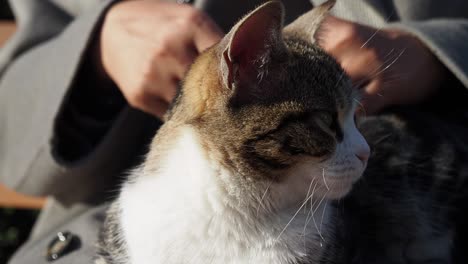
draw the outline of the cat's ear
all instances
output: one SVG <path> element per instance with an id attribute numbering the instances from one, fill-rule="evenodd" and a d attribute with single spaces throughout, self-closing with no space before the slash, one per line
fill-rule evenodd
<path id="1" fill-rule="evenodd" d="M 270 1 L 260 6 L 239 21 L 225 37 L 221 43 L 222 52 L 221 61 L 221 69 L 224 85 L 230 89 L 239 97 L 249 96 L 251 90 L 258 86 L 269 70 L 272 63 L 277 62 L 287 54 L 287 50 L 282 37 L 284 10 L 283 4 L 278 1 Z"/>
<path id="2" fill-rule="evenodd" d="M 315 44 L 316 40 L 315 36 L 321 25 L 324 19 L 328 14 L 330 9 L 335 5 L 336 0 L 327 0 L 327 1 L 307 12 L 285 27 L 283 32 L 288 35 L 304 40 Z"/>

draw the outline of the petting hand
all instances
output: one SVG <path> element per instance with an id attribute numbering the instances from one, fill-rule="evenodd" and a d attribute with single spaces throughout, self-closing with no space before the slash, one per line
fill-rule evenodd
<path id="1" fill-rule="evenodd" d="M 402 31 L 391 29 L 384 29 L 380 30 L 329 16 L 325 21 L 323 28 L 318 36 L 320 45 L 329 53 L 334 56 L 351 78 L 358 89 L 362 89 L 362 103 L 364 107 L 364 112 L 368 114 L 374 114 L 386 107 L 392 105 L 418 103 L 432 95 L 442 83 L 446 73 L 446 69 L 423 43 L 413 35 Z"/>
<path id="2" fill-rule="evenodd" d="M 105 74 L 115 82 L 129 103 L 134 107 L 159 117 L 163 115 L 171 101 L 175 96 L 178 83 L 183 77 L 189 66 L 200 52 L 211 46 L 221 39 L 223 33 L 211 19 L 203 13 L 188 5 L 183 5 L 161 1 L 143 1 L 125 1 L 115 5 L 109 10 L 105 18 L 100 37 L 99 52 L 100 66 Z"/>

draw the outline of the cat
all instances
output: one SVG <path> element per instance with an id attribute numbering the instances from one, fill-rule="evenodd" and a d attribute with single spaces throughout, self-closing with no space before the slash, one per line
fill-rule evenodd
<path id="1" fill-rule="evenodd" d="M 279 263 L 430 263 L 450 263 L 455 235 L 453 211 L 442 193 L 440 197 L 430 193 L 429 189 L 437 190 L 437 184 L 448 184 L 437 180 L 420 185 L 421 177 L 408 177 L 412 173 L 424 172 L 408 151 L 401 153 L 399 147 L 408 146 L 416 153 L 424 144 L 417 136 L 426 123 L 413 127 L 412 119 L 424 120 L 413 111 L 392 112 L 387 115 L 367 118 L 360 123 L 361 134 L 354 122 L 358 96 L 350 80 L 336 61 L 315 44 L 314 36 L 334 2 L 330 0 L 305 14 L 283 29 L 284 8 L 279 0 L 265 3 L 240 20 L 220 42 L 199 56 L 188 72 L 178 96 L 166 116 L 166 121 L 155 137 L 143 164 L 133 171 L 122 187 L 118 198 L 111 204 L 102 231 L 96 263 L 118 264 L 173 263 Z M 463 181 L 440 163 L 441 173 L 449 181 Z M 468 152 L 448 147 L 448 151 L 455 151 L 462 158 Z M 366 138 L 373 149 L 368 168 L 364 173 L 371 152 Z M 435 132 L 424 141 L 428 142 L 437 136 Z M 422 165 L 427 155 L 420 156 Z"/>
<path id="2" fill-rule="evenodd" d="M 345 198 L 330 205 L 336 214 L 333 239 L 324 252 L 322 263 L 467 263 L 466 247 L 467 199 L 467 171 L 468 165 L 463 163 L 468 159 L 467 128 L 460 128 L 460 120 L 450 120 L 447 115 L 431 112 L 429 108 L 395 107 L 378 116 L 362 118 L 358 122 L 358 127 L 373 150 L 366 169 L 360 180 Z M 461 117 L 458 113 L 452 112 L 451 117 Z"/>

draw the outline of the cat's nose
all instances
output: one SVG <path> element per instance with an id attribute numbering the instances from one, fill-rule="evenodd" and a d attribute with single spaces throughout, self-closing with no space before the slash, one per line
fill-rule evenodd
<path id="1" fill-rule="evenodd" d="M 366 143 L 361 146 L 360 147 L 355 153 L 356 157 L 360 160 L 361 160 L 363 164 L 366 164 L 369 158 L 370 154 L 370 148 L 367 143 Z"/>

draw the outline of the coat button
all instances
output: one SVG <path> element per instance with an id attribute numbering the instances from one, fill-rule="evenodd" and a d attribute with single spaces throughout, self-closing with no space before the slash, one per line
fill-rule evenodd
<path id="1" fill-rule="evenodd" d="M 192 4 L 193 2 L 193 0 L 177 0 L 176 2 L 180 4 Z"/>
<path id="2" fill-rule="evenodd" d="M 80 247 L 80 241 L 79 237 L 70 232 L 66 231 L 64 232 L 58 232 L 53 240 L 49 244 L 46 253 L 46 257 L 47 261 L 54 261 L 72 251 Z"/>

